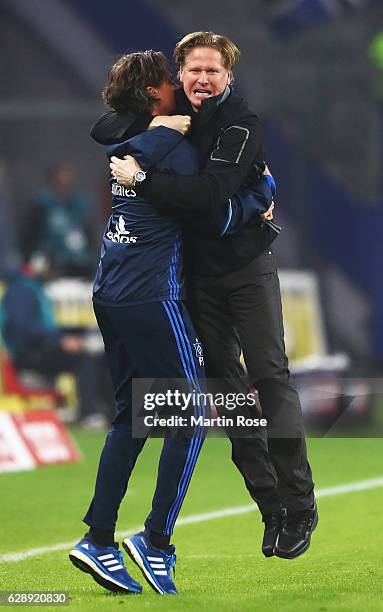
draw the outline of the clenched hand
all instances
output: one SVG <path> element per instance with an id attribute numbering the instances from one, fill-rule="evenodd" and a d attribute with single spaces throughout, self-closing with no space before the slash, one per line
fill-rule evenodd
<path id="1" fill-rule="evenodd" d="M 126 187 L 130 187 L 133 186 L 134 180 L 134 175 L 136 171 L 141 170 L 140 166 L 134 158 L 128 155 L 123 158 L 125 159 L 120 159 L 114 156 L 111 159 L 110 167 L 112 175 L 115 177 L 118 183 Z"/>

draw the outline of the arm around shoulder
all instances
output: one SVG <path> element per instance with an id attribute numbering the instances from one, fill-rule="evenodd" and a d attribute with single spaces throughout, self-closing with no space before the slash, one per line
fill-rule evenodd
<path id="1" fill-rule="evenodd" d="M 226 126 L 218 134 L 213 148 L 210 153 L 209 158 L 201 174 L 191 177 L 181 177 L 167 173 L 153 172 L 145 187 L 145 195 L 151 198 L 154 204 L 160 206 L 171 206 L 177 208 L 208 212 L 214 211 L 217 207 L 226 206 L 228 199 L 235 193 L 245 180 L 255 160 L 262 154 L 262 130 L 259 120 L 254 114 L 242 120 Z"/>

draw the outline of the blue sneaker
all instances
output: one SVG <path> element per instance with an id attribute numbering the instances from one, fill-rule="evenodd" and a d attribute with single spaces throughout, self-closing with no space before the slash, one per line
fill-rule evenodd
<path id="1" fill-rule="evenodd" d="M 142 593 L 142 586 L 132 578 L 125 567 L 122 553 L 116 548 L 112 546 L 106 547 L 102 547 L 96 546 L 90 538 L 85 536 L 74 548 L 69 554 L 69 558 L 74 565 L 82 571 L 91 575 L 96 582 L 106 589 L 114 592 L 125 593 Z"/>
<path id="2" fill-rule="evenodd" d="M 122 544 L 127 553 L 133 561 L 139 567 L 148 583 L 157 593 L 166 594 L 177 595 L 178 593 L 171 575 L 171 570 L 175 573 L 175 566 L 176 560 L 175 547 L 171 546 L 166 550 L 159 549 L 154 547 L 144 533 L 140 533 L 124 540 Z"/>

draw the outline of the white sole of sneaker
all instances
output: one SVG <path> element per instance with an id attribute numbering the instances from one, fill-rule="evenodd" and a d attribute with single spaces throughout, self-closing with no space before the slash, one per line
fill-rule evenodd
<path id="1" fill-rule="evenodd" d="M 101 571 L 96 564 L 83 553 L 75 549 L 74 549 L 69 553 L 69 557 L 74 566 L 82 571 L 91 575 L 96 582 L 108 590 L 116 592 L 117 591 L 131 594 L 135 594 L 135 593 L 122 584 Z"/>
<path id="2" fill-rule="evenodd" d="M 141 556 L 139 552 L 132 542 L 128 538 L 122 541 L 122 545 L 127 553 L 134 563 L 138 566 L 147 582 L 155 592 L 164 595 L 165 593 L 156 583 L 153 578 L 147 570 L 145 566 Z"/>

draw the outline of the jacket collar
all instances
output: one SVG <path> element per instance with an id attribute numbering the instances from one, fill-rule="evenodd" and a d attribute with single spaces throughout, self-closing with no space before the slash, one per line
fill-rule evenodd
<path id="1" fill-rule="evenodd" d="M 200 112 L 197 113 L 193 110 L 190 102 L 182 88 L 181 88 L 176 92 L 177 106 L 177 110 L 186 114 L 191 114 L 193 119 L 198 117 L 198 121 L 199 125 L 206 125 L 217 108 L 229 97 L 232 92 L 232 87 L 228 84 L 223 92 L 218 95 L 202 101 Z"/>

